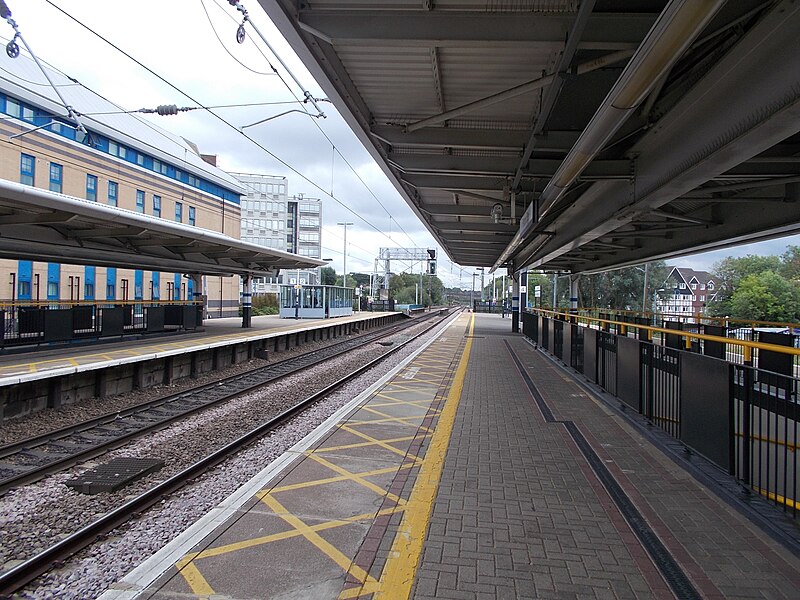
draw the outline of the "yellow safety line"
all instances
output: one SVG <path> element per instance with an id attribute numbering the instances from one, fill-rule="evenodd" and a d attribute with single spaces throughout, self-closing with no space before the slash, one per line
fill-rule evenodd
<path id="1" fill-rule="evenodd" d="M 441 476 L 444 461 L 454 424 L 456 412 L 462 393 L 472 342 L 472 337 L 468 337 L 443 410 L 406 507 L 406 511 L 398 529 L 378 587 L 375 591 L 374 599 L 389 598 L 396 600 L 409 598 L 415 578 L 429 521 Z M 469 336 L 472 336 L 474 329 L 474 313 L 469 324 Z"/>

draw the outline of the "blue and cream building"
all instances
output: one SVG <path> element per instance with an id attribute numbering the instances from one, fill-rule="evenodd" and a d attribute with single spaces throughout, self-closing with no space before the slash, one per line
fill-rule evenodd
<path id="1" fill-rule="evenodd" d="M 240 234 L 240 199 L 245 190 L 237 180 L 216 166 L 214 157 L 203 156 L 194 144 L 109 101 L 60 72 L 47 66 L 49 75 L 65 99 L 78 113 L 89 135 L 84 135 L 66 115 L 63 104 L 35 63 L 22 54 L 14 60 L 0 52 L 0 178 L 115 207 L 210 230 L 238 239 Z M 0 300 L 77 302 L 82 301 L 188 300 L 194 297 L 193 281 L 182 273 L 34 262 L 21 255 L 18 260 L 0 260 Z M 239 309 L 239 277 L 206 276 L 202 278 L 208 317 L 236 316 Z"/>

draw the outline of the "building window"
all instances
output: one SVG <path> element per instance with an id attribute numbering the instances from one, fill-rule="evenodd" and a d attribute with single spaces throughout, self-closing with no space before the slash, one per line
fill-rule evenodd
<path id="1" fill-rule="evenodd" d="M 701 290 L 705 290 L 706 289 L 706 285 L 704 284 L 700 284 L 700 288 Z"/>
<path id="2" fill-rule="evenodd" d="M 88 300 L 89 299 L 93 299 L 94 297 L 94 284 L 92 283 L 85 283 L 84 288 L 84 298 Z"/>
<path id="3" fill-rule="evenodd" d="M 686 284 L 684 283 L 679 283 L 679 288 L 682 289 L 686 289 Z"/>
<path id="4" fill-rule="evenodd" d="M 60 193 L 62 191 L 63 179 L 63 166 L 56 163 L 50 163 L 49 191 L 51 191 Z"/>
<path id="5" fill-rule="evenodd" d="M 194 226 L 196 223 L 196 211 L 195 207 L 189 205 L 188 210 L 188 221 L 190 225 Z"/>
<path id="6" fill-rule="evenodd" d="M 176 202 L 175 207 L 175 221 L 180 222 L 182 222 L 183 206 L 183 204 L 179 202 Z"/>
<path id="7" fill-rule="evenodd" d="M 87 173 L 86 186 L 86 196 L 87 200 L 96 201 L 97 199 L 97 185 L 98 181 L 98 177 Z"/>
<path id="8" fill-rule="evenodd" d="M 31 295 L 31 281 L 18 281 L 18 297 L 21 298 L 29 299 Z"/>
<path id="9" fill-rule="evenodd" d="M 20 103 L 16 100 L 7 96 L 6 99 L 6 110 L 5 112 L 11 116 L 19 118 L 21 115 L 21 107 Z"/>
<path id="10" fill-rule="evenodd" d="M 713 290 L 714 288 L 714 284 L 713 282 L 709 282 L 707 285 L 707 289 L 709 290 Z"/>
<path id="11" fill-rule="evenodd" d="M 118 206 L 118 184 L 113 181 L 108 181 L 108 206 Z"/>
<path id="12" fill-rule="evenodd" d="M 28 185 L 34 185 L 35 165 L 35 157 L 27 154 L 21 154 L 20 167 L 20 183 Z"/>
<path id="13" fill-rule="evenodd" d="M 47 283 L 47 295 L 48 299 L 58 299 L 59 290 L 58 287 L 59 287 L 58 282 L 52 281 Z"/>
<path id="14" fill-rule="evenodd" d="M 700 297 L 700 301 L 703 302 L 704 302 L 706 298 L 705 295 L 701 295 Z"/>
<path id="15" fill-rule="evenodd" d="M 145 207 L 145 192 L 141 190 L 136 190 L 136 212 L 144 213 Z"/>
<path id="16" fill-rule="evenodd" d="M 153 215 L 157 217 L 161 217 L 161 197 L 157 195 L 153 195 Z"/>
<path id="17" fill-rule="evenodd" d="M 691 289 L 694 290 L 697 288 L 697 284 L 696 283 L 692 283 L 691 285 Z"/>
<path id="18" fill-rule="evenodd" d="M 109 153 L 124 159 L 126 158 L 127 152 L 125 147 L 116 143 L 117 142 L 109 141 Z"/>

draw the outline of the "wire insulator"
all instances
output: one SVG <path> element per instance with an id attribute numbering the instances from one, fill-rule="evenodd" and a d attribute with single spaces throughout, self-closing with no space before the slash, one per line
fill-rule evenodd
<path id="1" fill-rule="evenodd" d="M 157 114 L 163 116 L 174 115 L 178 115 L 178 107 L 174 104 L 169 105 L 161 105 L 157 106 L 156 110 Z"/>

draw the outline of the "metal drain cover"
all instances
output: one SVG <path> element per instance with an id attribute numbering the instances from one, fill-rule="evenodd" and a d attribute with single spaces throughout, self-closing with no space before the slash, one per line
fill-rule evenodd
<path id="1" fill-rule="evenodd" d="M 152 472 L 159 470 L 165 465 L 164 461 L 152 458 L 132 458 L 125 457 L 114 459 L 106 464 L 100 465 L 85 472 L 76 478 L 66 482 L 67 486 L 71 487 L 84 494 L 95 494 L 103 492 L 113 492 Z"/>

